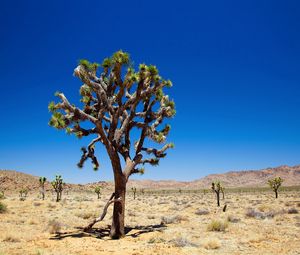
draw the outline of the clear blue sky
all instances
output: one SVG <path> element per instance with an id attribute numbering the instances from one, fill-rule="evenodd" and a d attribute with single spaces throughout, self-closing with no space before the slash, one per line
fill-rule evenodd
<path id="1" fill-rule="evenodd" d="M 80 147 L 87 144 L 88 140 L 80 140 L 47 126 L 50 115 L 47 108 L 48 103 L 54 99 L 54 91 L 63 91 L 74 104 L 79 101 L 78 90 L 81 84 L 72 74 L 78 60 L 84 58 L 99 62 L 105 57 L 120 49 L 128 51 L 136 64 L 143 62 L 157 65 L 162 75 L 172 80 L 174 85 L 170 92 L 176 103 L 177 114 L 173 121 L 170 139 L 176 146 L 161 163 L 159 167 L 148 167 L 145 175 L 138 178 L 192 180 L 211 173 L 242 169 L 257 169 L 285 164 L 291 165 L 300 164 L 300 1 L 229 1 L 69 1 L 1 1 L 0 20 L 1 31 L 0 52 L 1 123 L 0 128 L 0 168 L 17 170 L 50 178 L 60 172 L 68 182 L 87 182 L 112 179 L 111 168 L 104 150 L 100 149 L 98 154 L 103 166 L 95 173 L 88 162 L 83 170 L 77 169 L 76 164 L 80 157 Z"/>

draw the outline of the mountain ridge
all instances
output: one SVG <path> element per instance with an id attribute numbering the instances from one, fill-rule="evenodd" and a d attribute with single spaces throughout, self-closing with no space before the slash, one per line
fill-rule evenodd
<path id="1" fill-rule="evenodd" d="M 267 180 L 279 176 L 284 179 L 283 186 L 291 186 L 300 185 L 300 165 L 291 166 L 285 165 L 275 167 L 271 167 L 259 170 L 250 170 L 230 171 L 223 173 L 218 173 L 210 174 L 202 178 L 191 181 L 161 180 L 153 180 L 149 179 L 141 180 L 137 180 L 133 179 L 128 181 L 128 188 L 135 187 L 149 189 L 203 189 L 210 188 L 211 183 L 216 180 L 221 181 L 225 187 L 262 187 L 267 186 Z M 0 190 L 12 190 L 17 187 L 19 188 L 26 187 L 31 190 L 39 189 L 38 177 L 25 173 L 13 170 L 0 170 Z M 67 184 L 67 188 L 86 189 L 90 189 L 98 185 L 108 188 L 113 188 L 113 182 L 109 181 L 100 181 L 96 182 L 83 184 Z M 46 184 L 46 189 L 51 189 L 51 185 L 48 181 Z"/>

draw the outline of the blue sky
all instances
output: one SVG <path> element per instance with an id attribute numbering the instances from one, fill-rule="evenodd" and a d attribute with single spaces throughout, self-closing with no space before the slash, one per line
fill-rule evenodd
<path id="1" fill-rule="evenodd" d="M 145 176 L 135 178 L 191 180 L 213 173 L 244 169 L 257 169 L 285 164 L 291 165 L 300 164 L 300 71 L 300 1 L 295 1 L 155 1 L 1 1 L 0 20 L 1 33 L 0 48 L 0 90 L 1 117 L 0 128 L 0 168 L 17 170 L 50 178 L 60 172 L 68 182 L 88 182 L 112 179 L 111 167 L 104 150 L 98 146 L 98 154 L 103 166 L 95 173 L 88 163 L 81 171 L 75 166 L 80 157 L 80 147 L 87 144 L 88 140 L 80 140 L 47 126 L 50 115 L 47 108 L 48 103 L 54 99 L 54 92 L 59 89 L 74 103 L 79 101 L 78 90 L 81 84 L 72 74 L 78 60 L 84 58 L 99 62 L 119 49 L 127 50 L 136 64 L 143 62 L 157 65 L 163 77 L 172 79 L 174 85 L 170 92 L 176 103 L 177 115 L 172 121 L 170 139 L 177 147 L 156 167 L 147 167 Z"/>

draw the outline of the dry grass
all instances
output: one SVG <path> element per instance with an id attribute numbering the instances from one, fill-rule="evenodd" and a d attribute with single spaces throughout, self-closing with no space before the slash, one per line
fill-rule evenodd
<path id="1" fill-rule="evenodd" d="M 23 202 L 19 201 L 18 194 L 6 194 L 5 204 L 10 209 L 0 215 L 0 254 L 115 254 L 119 255 L 134 254 L 138 255 L 163 254 L 169 255 L 186 254 L 226 254 L 296 254 L 300 249 L 300 216 L 295 212 L 299 210 L 299 192 L 281 192 L 279 199 L 275 200 L 272 193 L 231 193 L 226 195 L 226 199 L 221 201 L 221 207 L 216 207 L 214 193 L 170 193 L 140 194 L 136 200 L 129 194 L 126 199 L 126 226 L 134 228 L 127 233 L 126 237 L 118 241 L 110 240 L 108 236 L 102 236 L 97 231 L 107 228 L 111 223 L 112 207 L 109 208 L 105 219 L 94 226 L 95 233 L 83 234 L 79 228 L 87 225 L 93 217 L 101 214 L 103 207 L 112 191 L 104 190 L 100 200 L 92 193 L 70 191 L 68 195 L 64 194 L 64 201 L 57 203 L 49 193 L 44 202 L 36 199 L 37 195 L 32 192 Z M 164 228 L 158 231 L 153 227 L 159 226 L 161 222 L 165 223 Z M 228 203 L 227 212 L 222 212 L 222 206 Z M 152 227 L 154 231 L 148 231 Z"/>
<path id="2" fill-rule="evenodd" d="M 212 220 L 207 227 L 207 230 L 210 231 L 224 232 L 228 227 L 228 222 L 226 221 L 222 222 L 224 221 L 215 220 Z"/>
<path id="3" fill-rule="evenodd" d="M 211 250 L 215 250 L 220 248 L 221 246 L 220 241 L 217 239 L 208 239 L 210 240 L 206 240 L 203 244 L 203 247 L 206 249 Z"/>

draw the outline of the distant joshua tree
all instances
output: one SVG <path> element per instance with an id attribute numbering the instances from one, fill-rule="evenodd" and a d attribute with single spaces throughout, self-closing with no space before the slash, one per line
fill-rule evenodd
<path id="1" fill-rule="evenodd" d="M 220 182 L 218 181 L 214 181 L 216 182 L 212 182 L 212 192 L 213 190 L 216 194 L 217 202 L 217 206 L 220 206 L 220 191 L 221 193 L 223 188 Z"/>
<path id="2" fill-rule="evenodd" d="M 222 185 L 221 187 L 222 198 L 224 201 L 225 197 L 225 189 Z"/>
<path id="3" fill-rule="evenodd" d="M 20 198 L 26 198 L 28 194 L 28 189 L 27 188 L 23 188 L 19 190 Z"/>
<path id="4" fill-rule="evenodd" d="M 100 199 L 101 189 L 101 187 L 100 186 L 96 186 L 94 192 L 95 190 L 96 195 L 97 193 L 97 198 Z"/>
<path id="5" fill-rule="evenodd" d="M 39 180 L 40 192 L 42 196 L 43 201 L 45 198 L 45 183 L 47 179 L 45 178 L 47 177 L 40 177 Z"/>
<path id="6" fill-rule="evenodd" d="M 103 60 L 102 64 L 92 63 L 86 60 L 81 60 L 74 71 L 74 75 L 80 79 L 82 85 L 80 89 L 82 108 L 77 107 L 68 100 L 62 92 L 54 94 L 60 99 L 59 103 L 51 102 L 48 108 L 53 114 L 48 124 L 58 129 L 64 129 L 69 134 L 73 134 L 80 138 L 86 136 L 96 136 L 87 147 L 82 148 L 82 156 L 77 167 L 83 167 L 85 161 L 90 159 L 96 171 L 99 167 L 99 162 L 96 156 L 95 146 L 100 143 L 104 145 L 111 162 L 114 176 L 115 189 L 107 205 L 114 204 L 110 234 L 111 238 L 116 239 L 123 237 L 125 233 L 124 219 L 125 213 L 125 202 L 126 186 L 129 178 L 132 174 L 143 173 L 145 164 L 158 165 L 160 160 L 166 157 L 168 149 L 174 147 L 174 143 L 165 143 L 171 127 L 166 121 L 175 115 L 175 104 L 163 90 L 172 86 L 172 82 L 161 77 L 156 66 L 152 65 L 140 64 L 136 71 L 128 53 L 120 50 L 110 57 Z M 97 222 L 104 218 L 99 217 L 84 229 L 89 230 Z M 148 146 L 154 142 L 164 145 L 157 148 Z M 87 122 L 91 125 L 81 125 L 86 123 Z"/>
<path id="7" fill-rule="evenodd" d="M 54 179 L 51 183 L 53 188 L 56 193 L 57 197 L 56 195 L 56 202 L 59 202 L 61 200 L 62 194 L 63 188 L 64 190 L 65 183 L 64 183 L 62 178 L 61 175 L 56 175 L 55 181 Z"/>
<path id="8" fill-rule="evenodd" d="M 276 177 L 276 178 L 268 180 L 268 183 L 271 188 L 275 193 L 275 197 L 278 198 L 278 191 L 280 187 L 283 182 L 283 179 L 280 177 Z"/>
<path id="9" fill-rule="evenodd" d="M 137 187 L 133 187 L 131 188 L 134 196 L 134 199 L 135 201 L 137 189 L 135 188 Z"/>

